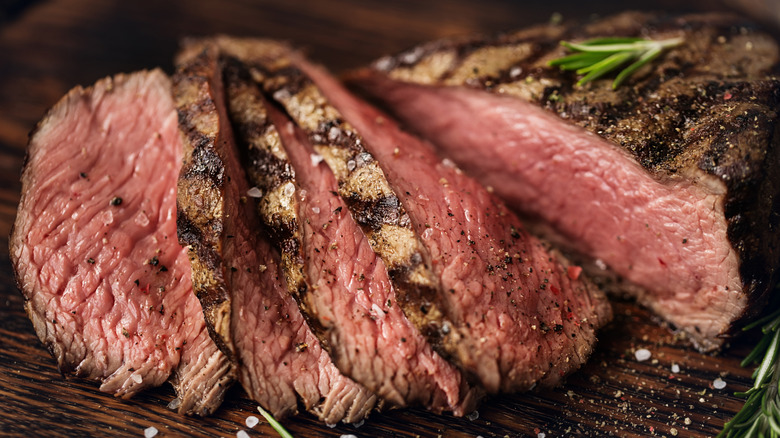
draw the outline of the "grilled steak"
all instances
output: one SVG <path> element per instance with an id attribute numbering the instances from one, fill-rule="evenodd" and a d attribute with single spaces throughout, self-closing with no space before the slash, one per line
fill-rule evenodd
<path id="1" fill-rule="evenodd" d="M 182 152 L 168 78 L 157 70 L 103 79 L 88 89 L 76 88 L 53 107 L 32 134 L 22 181 L 22 196 L 10 242 L 10 251 L 19 286 L 26 299 L 26 308 L 37 333 L 58 362 L 59 370 L 102 381 L 101 390 L 128 398 L 144 388 L 160 385 L 173 373 L 181 413 L 205 415 L 217 409 L 234 376 L 230 364 L 208 335 L 200 304 L 192 292 L 189 263 L 185 251 L 176 240 L 175 183 Z"/>
<path id="2" fill-rule="evenodd" d="M 545 247 L 522 229 L 515 216 L 481 186 L 453 167 L 438 160 L 428 146 L 403 131 L 371 107 L 353 97 L 322 70 L 312 66 L 295 54 L 285 80 L 266 80 L 268 91 L 282 104 L 332 170 L 339 183 L 339 193 L 369 237 L 372 246 L 389 268 L 399 304 L 413 323 L 430 339 L 435 347 L 486 388 L 488 392 L 526 390 L 540 382 L 549 385 L 557 383 L 563 375 L 582 364 L 595 343 L 595 331 L 612 316 L 603 294 L 586 280 L 570 274 L 563 260 L 549 253 Z"/>
<path id="3" fill-rule="evenodd" d="M 778 44 L 750 24 L 730 16 L 711 14 L 670 17 L 636 13 L 628 13 L 576 26 L 546 25 L 490 38 L 437 41 L 380 61 L 351 77 L 354 84 L 381 101 L 416 132 L 433 141 L 442 155 L 449 157 L 531 219 L 537 219 L 575 251 L 590 256 L 633 285 L 625 289 L 672 324 L 687 331 L 700 349 L 716 349 L 740 318 L 751 318 L 762 308 L 777 277 L 780 209 L 778 160 L 780 81 L 770 73 L 777 69 Z M 547 61 L 564 55 L 559 40 L 577 41 L 602 36 L 639 36 L 659 39 L 682 36 L 686 40 L 629 80 L 627 85 L 611 91 L 611 78 L 576 87 L 576 76 L 547 66 Z"/>
<path id="4" fill-rule="evenodd" d="M 328 423 L 360 421 L 370 412 L 376 401 L 376 395 L 341 374 L 321 347 L 287 291 L 278 256 L 259 232 L 259 222 L 252 203 L 247 201 L 249 187 L 233 139 L 227 115 L 217 46 L 208 41 L 200 41 L 189 46 L 180 57 L 174 81 L 175 98 L 179 114 L 179 126 L 185 141 L 185 158 L 178 185 L 179 240 L 190 248 L 194 288 L 204 306 L 207 320 L 221 346 L 239 366 L 239 379 L 249 395 L 278 417 L 296 412 L 299 397 L 306 408 Z"/>
<path id="5" fill-rule="evenodd" d="M 395 405 L 421 404 L 434 411 L 450 410 L 458 416 L 473 410 L 479 392 L 469 389 L 458 370 L 437 354 L 406 318 L 398 305 L 385 265 L 374 252 L 338 194 L 337 182 L 328 168 L 316 154 L 306 138 L 285 115 L 266 102 L 241 61 L 234 59 L 228 65 L 226 79 L 232 120 L 249 154 L 249 179 L 258 189 L 260 215 L 273 232 L 282 251 L 289 289 L 314 324 L 339 369 Z M 285 48 L 267 41 L 220 39 L 222 49 L 237 56 L 244 55 L 242 61 L 254 65 L 255 77 L 273 81 L 269 66 L 279 68 L 287 58 L 273 53 Z M 245 55 L 254 49 L 264 55 L 263 60 Z"/>

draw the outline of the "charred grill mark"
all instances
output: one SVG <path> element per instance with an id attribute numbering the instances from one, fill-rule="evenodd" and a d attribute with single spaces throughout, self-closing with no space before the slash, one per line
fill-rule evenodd
<path id="1" fill-rule="evenodd" d="M 384 225 L 394 225 L 404 227 L 409 226 L 408 216 L 401 216 L 403 213 L 400 201 L 394 196 L 387 196 L 376 199 L 366 199 L 355 192 L 350 192 L 348 196 L 343 196 L 344 201 L 349 205 L 355 220 L 361 227 L 375 231 L 379 231 Z"/>

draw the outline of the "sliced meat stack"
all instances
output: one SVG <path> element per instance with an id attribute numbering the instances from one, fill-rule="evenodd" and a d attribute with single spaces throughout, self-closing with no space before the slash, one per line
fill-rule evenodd
<path id="1" fill-rule="evenodd" d="M 194 288 L 203 305 L 207 320 L 217 342 L 238 366 L 240 381 L 250 396 L 277 416 L 296 413 L 299 399 L 306 408 L 328 423 L 360 421 L 369 414 L 376 402 L 376 395 L 341 374 L 322 347 L 289 294 L 278 255 L 264 238 L 253 203 L 248 200 L 249 188 L 227 115 L 219 48 L 210 41 L 193 42 L 180 56 L 174 82 L 174 91 L 185 148 L 184 161 L 178 185 L 179 240 L 190 249 Z"/>
<path id="2" fill-rule="evenodd" d="M 415 131 L 434 142 L 440 154 L 450 158 L 525 215 L 543 225 L 543 231 L 579 254 L 585 254 L 629 283 L 620 286 L 675 326 L 685 330 L 702 350 L 717 349 L 733 327 L 761 310 L 777 277 L 780 209 L 780 173 L 774 170 L 780 158 L 778 104 L 780 100 L 780 81 L 772 75 L 778 64 L 777 42 L 741 19 L 717 14 L 694 15 L 675 18 L 630 12 L 578 26 L 546 25 L 490 38 L 437 41 L 380 61 L 351 77 L 353 84 L 382 102 Z M 548 66 L 549 61 L 567 54 L 558 42 L 615 36 L 637 36 L 655 39 L 682 37 L 685 41 L 639 72 L 613 92 L 611 77 L 576 87 L 577 76 Z"/>
<path id="3" fill-rule="evenodd" d="M 19 287 L 26 298 L 26 308 L 37 333 L 57 361 L 60 370 L 101 381 L 101 390 L 126 398 L 145 388 L 160 385 L 171 377 L 178 396 L 180 413 L 205 415 L 214 411 L 220 404 L 235 375 L 232 366 L 209 337 L 199 301 L 193 296 L 187 253 L 176 240 L 176 181 L 182 153 L 168 77 L 158 70 L 103 79 L 89 89 L 75 88 L 50 110 L 31 136 L 22 182 L 22 196 L 10 242 L 10 250 Z"/>
<path id="4" fill-rule="evenodd" d="M 262 87 L 264 80 L 273 81 L 270 69 L 278 70 L 290 63 L 282 51 L 290 49 L 272 42 L 252 40 L 236 40 L 221 38 L 219 43 L 225 53 L 231 56 L 225 79 L 228 91 L 231 118 L 248 154 L 249 176 L 259 199 L 259 211 L 282 252 L 288 287 L 299 303 L 339 368 L 395 406 L 421 405 L 438 412 L 446 409 L 460 416 L 474 409 L 480 390 L 469 388 L 460 372 L 435 352 L 400 309 L 384 263 L 375 253 L 338 194 L 337 182 L 325 163 L 319 159 L 303 133 L 279 110 L 267 104 L 247 65 L 251 65 Z M 278 79 L 284 80 L 284 68 Z"/>
<path id="5" fill-rule="evenodd" d="M 286 256 L 288 286 L 337 364 L 353 376 L 404 402 L 421 402 L 434 409 L 446 408 L 462 414 L 453 393 L 455 374 L 433 355 L 409 324 L 430 340 L 433 348 L 489 392 L 527 390 L 541 382 L 550 386 L 583 363 L 595 343 L 595 330 L 612 317 L 603 294 L 567 266 L 566 262 L 524 231 L 513 214 L 472 179 L 437 159 L 427 145 L 404 133 L 374 109 L 348 95 L 334 80 L 293 53 L 279 55 L 279 48 L 258 41 L 260 54 L 251 56 L 251 74 L 268 96 L 282 106 L 287 115 L 264 103 L 264 96 L 242 94 L 240 75 L 234 75 L 233 120 L 253 151 L 255 194 L 261 197 L 260 210 Z M 421 372 L 434 369 L 436 376 L 405 376 L 399 371 Z M 428 401 L 418 394 L 426 386 L 447 395 L 430 394 Z M 405 338 L 415 348 L 392 344 L 389 339 Z M 392 307 L 399 306 L 409 320 L 403 319 Z M 398 359 L 411 352 L 408 364 Z M 393 377 L 391 366 L 401 367 Z M 332 175 L 319 162 L 328 163 Z M 245 60 L 249 49 L 241 48 Z M 367 346 L 375 351 L 359 352 Z"/>

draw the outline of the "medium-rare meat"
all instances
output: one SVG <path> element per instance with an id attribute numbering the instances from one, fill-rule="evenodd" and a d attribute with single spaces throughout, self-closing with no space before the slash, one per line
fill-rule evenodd
<path id="1" fill-rule="evenodd" d="M 780 217 L 779 126 L 780 81 L 771 74 L 778 68 L 777 42 L 741 19 L 717 14 L 671 17 L 640 13 L 627 13 L 576 26 L 546 25 L 489 38 L 436 41 L 380 61 L 351 77 L 353 83 L 388 107 L 413 130 L 434 142 L 442 156 L 449 157 L 527 216 L 538 221 L 570 249 L 589 256 L 633 285 L 625 289 L 676 327 L 684 329 L 701 349 L 717 349 L 732 327 L 761 310 L 776 279 L 780 235 L 776 228 Z M 579 41 L 603 36 L 638 36 L 655 39 L 681 37 L 685 40 L 613 92 L 610 77 L 576 87 L 577 76 L 546 65 L 549 60 L 565 55 L 559 40 Z"/>
<path id="2" fill-rule="evenodd" d="M 59 370 L 102 381 L 100 389 L 127 398 L 145 388 L 163 384 L 172 374 L 181 413 L 205 415 L 217 409 L 233 379 L 233 368 L 208 335 L 201 307 L 192 290 L 187 253 L 176 241 L 176 177 L 181 158 L 181 146 L 168 78 L 158 70 L 103 79 L 89 89 L 75 88 L 50 110 L 31 136 L 22 181 L 22 196 L 10 242 L 10 251 L 18 284 L 25 297 L 25 306 L 37 334 L 58 362 Z"/>
<path id="3" fill-rule="evenodd" d="M 436 354 L 416 328 L 408 321 L 399 307 L 385 265 L 374 252 L 338 194 L 337 182 L 325 163 L 319 159 L 306 138 L 277 108 L 268 105 L 243 62 L 254 64 L 256 78 L 274 80 L 258 63 L 280 67 L 286 57 L 273 55 L 280 48 L 269 41 L 220 39 L 222 49 L 244 59 L 231 58 L 225 76 L 231 119 L 248 155 L 248 177 L 258 191 L 260 215 L 273 233 L 286 261 L 284 265 L 290 293 L 297 298 L 303 311 L 314 321 L 324 344 L 340 370 L 396 406 L 420 404 L 434 411 L 449 410 L 460 416 L 473 410 L 479 391 L 469 388 L 458 369 Z M 258 51 L 265 60 L 248 55 L 250 51 Z"/>
<path id="4" fill-rule="evenodd" d="M 227 114 L 217 46 L 208 41 L 197 41 L 186 48 L 177 62 L 177 72 L 174 78 L 174 94 L 179 116 L 179 125 L 185 145 L 184 161 L 178 185 L 178 229 L 180 241 L 189 248 L 193 272 L 193 286 L 204 307 L 207 321 L 218 343 L 239 366 L 239 379 L 249 395 L 276 416 L 284 416 L 296 412 L 299 398 L 307 409 L 328 423 L 361 421 L 371 411 L 376 401 L 376 395 L 341 374 L 322 348 L 287 291 L 278 256 L 260 233 L 259 221 L 248 193 L 249 188 L 234 141 Z"/>
<path id="5" fill-rule="evenodd" d="M 604 295 L 584 278 L 570 274 L 564 261 L 523 230 L 516 217 L 474 180 L 436 158 L 429 146 L 398 129 L 397 125 L 351 95 L 325 72 L 293 54 L 293 64 L 284 75 L 264 82 L 266 88 L 304 132 L 338 179 L 340 194 L 371 241 L 372 246 L 390 268 L 398 301 L 409 318 L 443 353 L 490 392 L 526 390 L 540 382 L 552 386 L 564 375 L 582 364 L 595 343 L 595 331 L 612 316 Z M 421 283 L 427 287 L 413 289 Z"/>

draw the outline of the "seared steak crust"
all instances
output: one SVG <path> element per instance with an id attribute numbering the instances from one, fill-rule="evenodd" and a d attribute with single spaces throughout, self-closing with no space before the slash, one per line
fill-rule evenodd
<path id="1" fill-rule="evenodd" d="M 751 318 L 761 309 L 777 276 L 780 236 L 776 229 L 780 215 L 780 176 L 772 170 L 780 157 L 778 149 L 780 82 L 774 75 L 778 68 L 778 46 L 772 38 L 741 18 L 720 14 L 706 14 L 675 17 L 643 13 L 626 13 L 577 25 L 543 25 L 499 36 L 437 41 L 376 62 L 373 67 L 395 81 L 438 87 L 453 86 L 485 91 L 498 96 L 511 96 L 534 104 L 619 146 L 659 182 L 670 184 L 689 180 L 716 192 L 724 191 L 723 207 L 728 227 L 728 238 L 737 254 L 742 285 L 748 304 L 739 313 L 742 318 Z M 576 75 L 547 65 L 548 61 L 567 54 L 558 41 L 575 41 L 608 36 L 636 36 L 659 39 L 683 36 L 684 42 L 632 76 L 627 83 L 613 91 L 609 77 L 578 88 Z M 709 334 L 697 334 L 695 327 L 686 327 L 703 348 L 713 348 L 723 342 Z"/>
<path id="2" fill-rule="evenodd" d="M 215 337 L 239 367 L 240 381 L 250 396 L 279 417 L 297 412 L 298 400 L 309 410 L 328 423 L 360 421 L 370 413 L 377 400 L 375 395 L 339 372 L 322 349 L 288 292 L 278 257 L 263 237 L 253 203 L 249 201 L 249 188 L 232 135 L 227 114 L 218 47 L 210 41 L 196 41 L 186 47 L 178 62 L 179 66 L 174 80 L 180 127 L 185 141 L 185 159 L 179 182 L 179 238 L 189 246 L 193 272 L 193 282 Z"/>
<path id="3" fill-rule="evenodd" d="M 184 156 L 177 189 L 177 226 L 179 241 L 188 248 L 192 271 L 193 287 L 203 307 L 205 317 L 214 339 L 235 364 L 235 353 L 230 334 L 230 297 L 222 266 L 221 250 L 223 245 L 226 183 L 225 166 L 216 148 L 232 140 L 225 139 L 224 121 L 221 121 L 217 104 L 219 97 L 212 88 L 215 82 L 212 76 L 217 72 L 216 55 L 205 53 L 190 60 L 179 61 L 180 68 L 174 77 L 174 96 L 178 111 L 179 126 L 184 138 Z"/>

